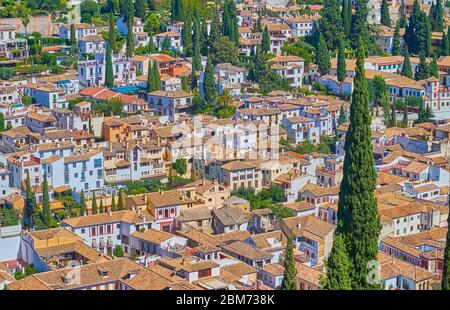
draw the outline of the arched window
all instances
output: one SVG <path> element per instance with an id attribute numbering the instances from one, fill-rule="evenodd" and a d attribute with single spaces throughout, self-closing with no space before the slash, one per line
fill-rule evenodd
<path id="1" fill-rule="evenodd" d="M 169 215 L 168 209 L 165 209 L 164 214 L 166 219 Z"/>

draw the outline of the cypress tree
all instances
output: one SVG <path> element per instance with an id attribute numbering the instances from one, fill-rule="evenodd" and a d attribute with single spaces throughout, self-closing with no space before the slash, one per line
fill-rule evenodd
<path id="1" fill-rule="evenodd" d="M 387 89 L 386 89 L 384 90 L 383 90 L 380 97 L 380 101 L 383 111 L 383 121 L 385 125 L 385 126 L 390 127 L 391 121 L 390 102 L 389 95 Z"/>
<path id="2" fill-rule="evenodd" d="M 114 19 L 112 12 L 111 11 L 109 18 L 109 22 L 108 39 L 111 49 L 114 53 L 117 53 L 118 51 L 116 43 L 116 35 Z"/>
<path id="3" fill-rule="evenodd" d="M 261 22 L 261 15 L 258 15 L 258 17 L 256 21 L 253 26 L 252 32 L 255 33 L 261 33 L 263 30 Z"/>
<path id="4" fill-rule="evenodd" d="M 397 56 L 395 55 L 400 55 L 401 48 L 400 35 L 400 23 L 397 21 L 394 33 L 393 41 L 392 54 L 392 55 Z"/>
<path id="5" fill-rule="evenodd" d="M 441 289 L 444 290 L 450 290 L 450 212 L 449 212 L 447 220 L 448 225 L 449 229 L 448 228 L 446 239 L 446 244 L 443 257 L 444 264 L 443 267 L 442 278 Z M 450 209 L 450 194 L 448 197 L 448 201 L 449 207 Z"/>
<path id="6" fill-rule="evenodd" d="M 155 91 L 160 90 L 161 86 L 160 74 L 159 71 L 157 63 L 155 62 L 152 66 L 153 83 L 153 91 Z"/>
<path id="7" fill-rule="evenodd" d="M 202 22 L 201 27 L 200 47 L 201 55 L 203 56 L 207 56 L 208 54 L 208 39 L 209 41 L 208 35 L 207 24 L 206 20 Z"/>
<path id="8" fill-rule="evenodd" d="M 340 94 L 342 97 L 342 82 L 345 80 L 346 76 L 346 65 L 344 49 L 344 44 L 342 39 L 341 38 L 339 46 L 339 50 L 337 60 L 337 78 L 340 84 Z"/>
<path id="9" fill-rule="evenodd" d="M 83 191 L 81 191 L 80 201 L 79 205 L 80 211 L 80 216 L 85 216 L 87 213 L 87 208 L 85 200 L 85 196 Z"/>
<path id="10" fill-rule="evenodd" d="M 324 38 L 327 45 L 328 50 L 335 50 L 338 46 L 339 40 L 343 35 L 344 32 L 343 27 L 340 10 L 340 4 L 339 0 L 325 0 L 324 5 L 320 13 L 321 17 L 318 22 L 320 26 L 320 31 Z"/>
<path id="11" fill-rule="evenodd" d="M 154 44 L 153 37 L 153 35 L 150 31 L 148 34 L 149 39 L 148 50 L 149 54 L 155 54 L 157 50 Z"/>
<path id="12" fill-rule="evenodd" d="M 223 23 L 222 26 L 222 33 L 224 36 L 228 36 L 229 40 L 238 46 L 239 42 L 239 36 L 237 18 L 236 7 L 236 3 L 232 0 L 225 0 L 222 18 Z"/>
<path id="13" fill-rule="evenodd" d="M 198 84 L 196 72 L 196 70 L 191 70 L 191 87 L 192 89 L 197 88 Z"/>
<path id="14" fill-rule="evenodd" d="M 364 72 L 364 49 L 362 41 L 358 43 L 356 73 L 354 80 L 354 88 L 350 110 L 350 124 L 346 137 L 344 167 L 344 174 L 340 187 L 338 207 L 338 219 L 337 234 L 343 234 L 347 253 L 352 265 L 351 282 L 353 289 L 373 289 L 378 287 L 368 283 L 366 277 L 369 271 L 367 267 L 369 261 L 376 260 L 378 251 L 378 238 L 381 227 L 374 192 L 376 184 L 376 173 L 374 167 L 374 161 L 372 153 L 371 122 L 371 114 L 369 110 L 368 85 Z"/>
<path id="15" fill-rule="evenodd" d="M 192 29 L 191 20 L 189 16 L 189 14 L 185 22 L 181 33 L 182 37 L 183 49 L 185 55 L 189 57 L 193 55 L 193 50 L 192 33 Z"/>
<path id="16" fill-rule="evenodd" d="M 392 104 L 391 113 L 391 120 L 389 128 L 390 127 L 395 127 L 397 123 L 396 114 L 396 106 L 395 101 L 396 103 L 395 99 Z"/>
<path id="17" fill-rule="evenodd" d="M 347 122 L 347 118 L 345 109 L 344 108 L 342 104 L 340 107 L 338 122 L 338 126 Z"/>
<path id="18" fill-rule="evenodd" d="M 431 62 L 429 67 L 430 69 L 430 76 L 433 76 L 439 79 L 439 72 L 438 67 L 437 58 L 435 54 L 433 54 L 432 62 Z"/>
<path id="19" fill-rule="evenodd" d="M 171 15 L 172 22 L 173 21 L 184 21 L 184 11 L 183 0 L 172 0 Z"/>
<path id="20" fill-rule="evenodd" d="M 210 104 L 211 104 L 216 96 L 215 77 L 214 68 L 212 62 L 211 56 L 208 56 L 206 65 L 205 70 L 203 82 L 203 89 L 205 101 Z"/>
<path id="21" fill-rule="evenodd" d="M 343 0 L 343 5 L 341 15 L 343 29 L 345 36 L 345 37 L 349 37 L 350 34 L 351 24 L 352 13 L 351 8 L 351 0 Z"/>
<path id="22" fill-rule="evenodd" d="M 111 204 L 110 208 L 111 212 L 114 212 L 116 208 L 115 201 L 115 197 L 114 193 L 112 193 Z"/>
<path id="23" fill-rule="evenodd" d="M 427 79 L 430 75 L 430 69 L 427 63 L 423 52 L 419 55 L 420 61 L 417 70 L 417 71 L 415 74 L 415 80 L 422 80 Z"/>
<path id="24" fill-rule="evenodd" d="M 322 284 L 323 288 L 327 290 L 352 290 L 351 281 L 351 263 L 348 257 L 345 246 L 344 240 L 342 234 L 336 234 L 333 239 L 333 246 L 329 257 L 326 261 L 325 264 L 327 270 L 326 277 Z"/>
<path id="25" fill-rule="evenodd" d="M 118 201 L 117 210 L 122 211 L 120 210 L 124 210 L 124 204 L 122 195 L 122 191 L 120 188 L 118 195 Z"/>
<path id="26" fill-rule="evenodd" d="M 93 192 L 92 201 L 91 214 L 96 214 L 98 213 L 97 204 L 95 192 Z"/>
<path id="27" fill-rule="evenodd" d="M 318 69 L 322 76 L 328 73 L 330 69 L 331 65 L 330 61 L 330 57 L 324 37 L 320 31 L 319 37 L 318 46 L 316 54 L 316 64 L 318 65 Z"/>
<path id="28" fill-rule="evenodd" d="M 407 22 L 406 13 L 405 15 L 403 4 L 402 4 L 400 9 L 400 13 L 399 24 L 400 28 L 406 28 L 407 26 Z"/>
<path id="29" fill-rule="evenodd" d="M 77 40 L 75 30 L 74 24 L 71 24 L 70 27 L 70 44 L 72 47 L 76 47 L 77 45 Z"/>
<path id="30" fill-rule="evenodd" d="M 441 44 L 440 51 L 440 55 L 444 56 L 448 56 L 449 55 L 450 47 L 448 35 L 444 32 L 443 31 Z"/>
<path id="31" fill-rule="evenodd" d="M 127 24 L 128 30 L 126 38 L 126 54 L 129 58 L 133 57 L 134 53 L 135 46 L 133 30 L 133 24 L 134 23 L 130 22 Z"/>
<path id="32" fill-rule="evenodd" d="M 442 0 L 436 0 L 436 4 L 434 3 L 431 5 L 428 18 L 431 26 L 432 31 L 438 32 L 442 32 L 444 28 L 444 10 L 442 2 Z"/>
<path id="33" fill-rule="evenodd" d="M 105 86 L 109 88 L 115 87 L 114 86 L 114 77 L 112 61 L 111 50 L 110 43 L 106 41 L 105 65 Z"/>
<path id="34" fill-rule="evenodd" d="M 212 19 L 210 33 L 208 41 L 208 47 L 211 48 L 215 42 L 219 42 L 220 39 L 222 35 L 221 31 L 222 27 L 220 23 L 219 17 L 217 13 L 214 13 Z"/>
<path id="35" fill-rule="evenodd" d="M 147 81 L 147 92 L 152 92 L 153 90 L 153 86 L 154 84 L 153 77 L 152 60 L 149 60 L 148 64 Z"/>
<path id="36" fill-rule="evenodd" d="M 48 184 L 47 177 L 45 173 L 44 174 L 42 186 L 42 193 L 43 197 L 42 204 L 42 214 L 41 218 L 44 228 L 51 228 L 51 217 L 52 215 L 50 206 L 50 202 Z"/>
<path id="37" fill-rule="evenodd" d="M 355 48 L 358 48 L 358 42 L 363 42 L 361 43 L 366 44 L 369 38 L 369 33 L 368 29 L 367 16 L 368 11 L 367 6 L 367 0 L 356 0 L 355 9 L 355 15 L 353 16 L 352 23 L 351 33 L 352 37 L 352 43 Z"/>
<path id="38" fill-rule="evenodd" d="M 270 78 L 270 74 L 271 72 L 269 67 L 267 63 L 267 60 L 264 54 L 261 53 L 261 48 L 262 47 L 258 46 L 256 52 L 256 54 L 254 58 L 254 68 L 253 66 L 255 80 L 260 84 L 260 87 L 268 83 Z"/>
<path id="39" fill-rule="evenodd" d="M 161 50 L 166 51 L 168 51 L 172 49 L 171 45 L 171 41 L 169 37 L 167 36 L 165 36 L 162 43 Z"/>
<path id="40" fill-rule="evenodd" d="M 410 78 L 414 77 L 413 76 L 412 69 L 410 61 L 408 49 L 406 48 L 403 62 L 402 66 L 401 75 Z"/>
<path id="41" fill-rule="evenodd" d="M 389 7 L 387 3 L 387 0 L 382 0 L 380 11 L 381 17 L 380 24 L 389 27 L 391 26 L 391 21 L 389 11 Z"/>
<path id="42" fill-rule="evenodd" d="M 408 126 L 408 101 L 406 100 L 404 100 L 404 107 L 403 114 L 403 118 L 402 123 L 403 121 L 403 125 L 406 129 Z"/>
<path id="43" fill-rule="evenodd" d="M 4 131 L 5 129 L 4 114 L 0 112 L 0 133 Z"/>
<path id="44" fill-rule="evenodd" d="M 26 195 L 25 208 L 25 212 L 24 217 L 29 221 L 28 223 L 29 227 L 33 227 L 32 219 L 36 212 L 37 205 L 36 198 L 31 186 L 31 182 L 29 172 L 27 172 L 26 185 Z"/>
<path id="45" fill-rule="evenodd" d="M 102 214 L 104 213 L 103 199 L 100 199 L 99 209 L 99 213 Z"/>
<path id="46" fill-rule="evenodd" d="M 135 16 L 141 18 L 141 19 L 144 23 L 146 18 L 147 12 L 147 7 L 148 5 L 147 0 L 135 0 Z"/>
<path id="47" fill-rule="evenodd" d="M 297 290 L 297 271 L 295 263 L 294 252 L 294 244 L 293 240 L 291 236 L 289 236 L 287 242 L 285 253 L 284 262 L 284 272 L 282 284 L 281 286 L 282 290 Z"/>
<path id="48" fill-rule="evenodd" d="M 261 44 L 261 52 L 264 53 L 268 53 L 270 50 L 270 37 L 268 31 L 267 24 L 264 28 L 262 35 Z"/>
<path id="49" fill-rule="evenodd" d="M 194 21 L 193 34 L 193 55 L 192 66 L 194 70 L 193 71 L 197 70 L 197 71 L 201 69 L 201 48 L 200 43 L 201 45 L 200 38 L 200 25 L 198 21 Z"/>

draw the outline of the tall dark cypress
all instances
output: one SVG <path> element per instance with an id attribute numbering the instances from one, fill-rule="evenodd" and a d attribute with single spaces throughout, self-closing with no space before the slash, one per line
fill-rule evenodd
<path id="1" fill-rule="evenodd" d="M 339 233 L 334 236 L 333 241 L 333 246 L 329 256 L 325 263 L 327 270 L 326 278 L 324 280 L 322 284 L 324 289 L 329 290 L 351 290 L 351 263 L 348 257 L 343 237 L 343 234 Z"/>
<path id="2" fill-rule="evenodd" d="M 42 186 L 42 213 L 41 219 L 43 226 L 43 228 L 51 228 L 51 223 L 52 215 L 50 205 L 48 182 L 46 174 L 44 174 Z"/>
<path id="3" fill-rule="evenodd" d="M 444 32 L 443 31 L 441 44 L 440 51 L 440 55 L 443 56 L 448 56 L 450 51 L 450 47 L 448 35 Z"/>
<path id="4" fill-rule="evenodd" d="M 447 232 L 446 240 L 446 244 L 444 252 L 444 258 L 443 256 L 444 263 L 443 267 L 442 278 L 441 289 L 444 290 L 450 290 L 450 212 L 449 212 L 447 220 L 448 225 L 447 227 L 449 228 Z M 448 197 L 448 203 L 450 209 L 450 194 Z"/>
<path id="5" fill-rule="evenodd" d="M 328 74 L 331 65 L 330 62 L 330 57 L 325 40 L 322 34 L 322 33 L 319 34 L 319 38 L 318 45 L 316 55 L 316 64 L 318 65 L 318 69 L 322 76 L 323 75 Z"/>
<path id="6" fill-rule="evenodd" d="M 186 18 L 181 34 L 182 36 L 183 52 L 184 52 L 186 56 L 192 56 L 193 54 L 192 32 L 192 22 L 189 14 Z"/>
<path id="7" fill-rule="evenodd" d="M 144 23 L 145 21 L 145 20 L 147 13 L 147 9 L 148 3 L 147 5 L 147 0 L 135 0 L 135 16 L 141 18 Z"/>
<path id="8" fill-rule="evenodd" d="M 368 262 L 377 259 L 378 247 L 378 239 L 381 226 L 374 194 L 376 183 L 376 174 L 372 152 L 371 121 L 371 114 L 369 109 L 368 86 L 364 71 L 364 43 L 358 42 L 356 73 L 354 80 L 354 88 L 350 110 L 350 123 L 346 138 L 345 146 L 344 173 L 340 188 L 338 207 L 338 220 L 337 233 L 342 234 L 345 241 L 347 253 L 352 264 L 351 280 L 353 289 L 374 289 L 379 287 L 367 282 Z"/>
<path id="9" fill-rule="evenodd" d="M 127 30 L 126 43 L 126 53 L 127 57 L 131 58 L 134 54 L 135 44 L 133 30 L 133 26 L 132 22 L 130 22 L 127 24 L 128 32 Z"/>
<path id="10" fill-rule="evenodd" d="M 110 43 L 106 41 L 105 65 L 105 86 L 109 88 L 115 87 L 114 86 L 114 75 L 113 70 L 112 59 Z"/>
<path id="11" fill-rule="evenodd" d="M 409 56 L 409 52 L 407 48 L 406 48 L 404 56 L 404 58 L 402 66 L 401 75 L 409 78 L 413 78 L 413 74 Z"/>
<path id="12" fill-rule="evenodd" d="M 337 78 L 340 84 L 340 94 L 342 97 L 342 82 L 345 80 L 346 76 L 346 63 L 344 49 L 344 44 L 342 38 L 340 41 L 337 62 Z"/>
<path id="13" fill-rule="evenodd" d="M 387 1 L 388 0 L 382 0 L 380 11 L 381 11 L 380 14 L 381 16 L 380 21 L 381 25 L 383 25 L 389 27 L 391 26 L 391 21 L 389 11 L 389 7 Z"/>
<path id="14" fill-rule="evenodd" d="M 116 43 L 116 33 L 114 20 L 114 16 L 111 11 L 109 18 L 109 22 L 108 39 L 110 47 L 113 52 L 117 53 L 118 51 Z"/>
<path id="15" fill-rule="evenodd" d="M 196 20 L 194 20 L 193 26 L 193 34 L 192 38 L 193 44 L 193 58 L 192 65 L 194 70 L 193 71 L 197 70 L 197 71 L 201 69 L 201 44 L 200 39 L 201 41 L 200 27 L 200 23 Z"/>
<path id="16" fill-rule="evenodd" d="M 369 33 L 368 29 L 367 16 L 368 12 L 367 5 L 368 0 L 356 0 L 355 9 L 355 15 L 353 16 L 352 23 L 351 33 L 352 39 L 352 45 L 356 48 L 360 47 L 356 44 L 361 41 L 364 44 L 366 44 L 369 38 Z"/>
<path id="17" fill-rule="evenodd" d="M 344 31 L 343 30 L 341 15 L 340 10 L 340 4 L 339 0 L 325 0 L 323 8 L 320 12 L 321 17 L 318 22 L 320 26 L 320 31 L 324 37 L 326 43 L 329 50 L 333 50 L 337 48 L 339 43 L 339 39 L 343 36 Z"/>
<path id="18" fill-rule="evenodd" d="M 270 50 L 270 37 L 268 31 L 267 24 L 264 28 L 262 35 L 261 44 L 261 52 L 266 53 L 268 53 Z"/>
<path id="19" fill-rule="evenodd" d="M 203 56 L 207 56 L 208 52 L 208 42 L 209 38 L 208 36 L 207 23 L 205 19 L 201 24 L 201 30 L 200 43 L 200 47 L 201 55 Z"/>
<path id="20" fill-rule="evenodd" d="M 205 101 L 209 104 L 213 102 L 215 97 L 216 97 L 215 76 L 214 69 L 212 62 L 211 56 L 208 56 L 206 65 L 205 70 L 203 82 L 203 89 Z"/>
<path id="21" fill-rule="evenodd" d="M 31 185 L 30 175 L 28 171 L 27 173 L 26 182 L 26 194 L 25 207 L 24 218 L 28 221 L 27 226 L 29 227 L 33 227 L 32 219 L 36 212 L 37 206 L 36 198 Z"/>
<path id="22" fill-rule="evenodd" d="M 343 0 L 343 4 L 341 14 L 342 24 L 345 37 L 349 37 L 350 33 L 351 25 L 352 11 L 351 0 Z"/>
<path id="23" fill-rule="evenodd" d="M 291 236 L 289 236 L 287 242 L 284 260 L 284 272 L 283 279 L 281 287 L 282 290 L 297 290 L 297 271 L 295 263 L 294 252 L 294 244 L 293 240 Z"/>
<path id="24" fill-rule="evenodd" d="M 224 3 L 224 8 L 222 18 L 222 32 L 224 36 L 228 36 L 230 41 L 234 43 L 237 47 L 239 43 L 239 38 L 238 25 L 237 18 L 236 5 L 235 1 L 231 0 L 226 0 Z"/>
<path id="25" fill-rule="evenodd" d="M 395 55 L 400 55 L 401 50 L 400 31 L 400 25 L 398 20 L 394 31 L 393 43 L 392 48 L 392 55 L 397 56 Z"/>
<path id="26" fill-rule="evenodd" d="M 208 47 L 210 48 L 212 47 L 214 43 L 219 41 L 222 35 L 221 28 L 222 30 L 222 25 L 221 25 L 219 17 L 217 13 L 214 13 L 212 19 L 210 33 L 208 40 Z"/>

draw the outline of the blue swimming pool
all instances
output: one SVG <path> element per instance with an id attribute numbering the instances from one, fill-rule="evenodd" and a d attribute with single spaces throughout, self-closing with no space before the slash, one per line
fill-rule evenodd
<path id="1" fill-rule="evenodd" d="M 144 89 L 144 88 L 134 85 L 130 85 L 132 86 L 119 86 L 111 89 L 113 90 L 113 91 L 125 94 L 136 93 L 139 91 Z"/>

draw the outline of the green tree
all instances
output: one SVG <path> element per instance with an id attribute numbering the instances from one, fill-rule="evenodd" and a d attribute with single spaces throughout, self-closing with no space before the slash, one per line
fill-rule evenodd
<path id="1" fill-rule="evenodd" d="M 342 39 L 341 38 L 339 45 L 339 49 L 337 61 L 337 78 L 340 84 L 340 94 L 342 97 L 342 82 L 345 80 L 346 76 L 346 63 L 344 49 L 344 43 Z"/>
<path id="2" fill-rule="evenodd" d="M 147 9 L 148 5 L 147 0 L 135 0 L 135 16 L 141 18 L 144 23 L 147 13 Z"/>
<path id="3" fill-rule="evenodd" d="M 193 59 L 192 61 L 193 71 L 199 71 L 201 68 L 201 41 L 200 43 L 201 38 L 201 34 L 200 23 L 196 20 L 194 21 L 193 34 Z"/>
<path id="4" fill-rule="evenodd" d="M 47 178 L 46 174 L 44 174 L 42 186 L 42 193 L 43 197 L 42 204 L 42 212 L 41 219 L 44 226 L 44 228 L 51 228 L 52 222 L 52 215 L 50 205 L 49 191 Z"/>
<path id="5" fill-rule="evenodd" d="M 4 131 L 5 131 L 5 123 L 4 114 L 0 112 L 0 133 Z"/>
<path id="6" fill-rule="evenodd" d="M 175 163 L 172 164 L 172 168 L 176 170 L 177 174 L 181 176 L 185 174 L 187 171 L 187 163 L 186 159 L 182 158 L 177 158 L 179 159 L 176 159 Z"/>
<path id="7" fill-rule="evenodd" d="M 111 50 L 115 53 L 119 52 L 118 51 L 117 45 L 116 42 L 116 31 L 115 26 L 114 17 L 113 13 L 110 13 L 109 18 L 109 22 L 108 39 L 108 43 L 110 46 Z"/>
<path id="8" fill-rule="evenodd" d="M 354 88 L 350 110 L 350 124 L 346 137 L 344 167 L 344 173 L 340 188 L 338 206 L 338 220 L 337 233 L 342 234 L 345 242 L 345 247 L 352 265 L 351 284 L 353 289 L 373 289 L 378 287 L 367 282 L 368 262 L 377 259 L 378 247 L 378 238 L 381 227 L 377 206 L 374 194 L 376 183 L 376 174 L 372 152 L 371 131 L 371 114 L 369 110 L 368 91 L 368 86 L 364 71 L 364 48 L 361 40 L 358 44 L 357 56 L 356 73 L 354 80 Z"/>
<path id="9" fill-rule="evenodd" d="M 429 14 L 428 18 L 431 26 L 432 31 L 438 32 L 442 32 L 444 28 L 444 10 L 442 2 L 442 0 L 436 0 L 436 3 L 433 2 L 430 8 Z"/>
<path id="10" fill-rule="evenodd" d="M 446 35 L 445 31 L 444 33 L 443 31 L 442 37 L 440 51 L 440 55 L 444 56 L 448 56 L 450 51 L 450 45 L 449 43 L 448 30 Z"/>
<path id="11" fill-rule="evenodd" d="M 201 30 L 200 43 L 200 47 L 201 55 L 203 56 L 207 56 L 208 54 L 209 45 L 208 44 L 209 40 L 208 33 L 207 22 L 205 21 L 204 20 L 201 24 Z"/>
<path id="12" fill-rule="evenodd" d="M 29 172 L 27 172 L 26 185 L 26 193 L 25 208 L 24 217 L 28 222 L 28 227 L 33 227 L 33 225 L 32 220 L 34 215 L 36 214 L 37 204 L 35 195 L 31 186 L 31 182 Z"/>
<path id="13" fill-rule="evenodd" d="M 171 15 L 171 17 L 172 21 L 184 21 L 184 13 L 183 0 L 172 0 Z"/>
<path id="14" fill-rule="evenodd" d="M 222 27 L 220 23 L 219 17 L 217 13 L 214 13 L 212 19 L 210 33 L 208 40 L 208 47 L 211 48 L 214 44 L 215 43 L 219 41 L 222 36 Z"/>
<path id="15" fill-rule="evenodd" d="M 116 245 L 114 248 L 113 253 L 114 256 L 117 257 L 123 257 L 124 253 L 123 249 L 122 248 L 120 245 Z"/>
<path id="16" fill-rule="evenodd" d="M 268 53 L 270 50 L 270 37 L 268 31 L 267 24 L 264 28 L 262 35 L 261 46 L 261 52 L 264 53 Z"/>
<path id="17" fill-rule="evenodd" d="M 77 40 L 75 31 L 75 27 L 74 24 L 71 24 L 70 27 L 70 44 L 72 47 L 76 47 L 77 45 Z"/>
<path id="18" fill-rule="evenodd" d="M 239 63 L 238 50 L 236 46 L 226 37 L 221 37 L 218 42 L 214 43 L 211 49 L 211 53 L 212 61 L 214 65 L 220 63 L 230 63 L 236 65 Z"/>
<path id="19" fill-rule="evenodd" d="M 407 128 L 409 123 L 408 118 L 408 102 L 406 99 L 404 102 L 403 117 L 402 121 L 403 125 L 403 127 Z"/>
<path id="20" fill-rule="evenodd" d="M 81 191 L 79 207 L 80 209 L 80 216 L 85 216 L 87 213 L 87 208 L 85 198 L 84 192 L 82 191 Z"/>
<path id="21" fill-rule="evenodd" d="M 424 54 L 425 53 L 421 53 L 419 57 L 420 59 L 420 61 L 418 66 L 417 71 L 415 74 L 415 79 L 418 80 L 422 80 L 427 79 L 430 75 L 430 68 L 426 61 Z"/>
<path id="22" fill-rule="evenodd" d="M 367 4 L 368 0 L 355 0 L 355 13 L 352 20 L 351 37 L 351 43 L 354 48 L 358 48 L 358 41 L 365 45 L 369 41 L 370 37 L 368 29 L 367 17 L 368 11 Z"/>
<path id="23" fill-rule="evenodd" d="M 347 117 L 346 112 L 343 105 L 341 105 L 340 108 L 338 122 L 338 126 L 347 122 Z"/>
<path id="24" fill-rule="evenodd" d="M 324 37 L 320 32 L 317 51 L 316 56 L 316 63 L 318 66 L 318 70 L 322 76 L 323 75 L 328 74 L 329 71 L 331 66 L 330 59 L 330 57 Z"/>
<path id="25" fill-rule="evenodd" d="M 352 9 L 351 0 L 343 0 L 343 4 L 341 14 L 343 29 L 345 36 L 345 37 L 349 37 L 350 33 L 351 25 L 352 13 Z"/>
<path id="26" fill-rule="evenodd" d="M 97 204 L 95 191 L 94 190 L 92 197 L 92 203 L 91 210 L 91 214 L 98 214 Z"/>
<path id="27" fill-rule="evenodd" d="M 128 31 L 127 29 L 126 44 L 126 54 L 129 58 L 133 57 L 134 53 L 135 46 L 133 30 L 133 24 L 132 22 L 128 22 L 127 25 Z"/>
<path id="28" fill-rule="evenodd" d="M 329 256 L 325 263 L 327 270 L 326 276 L 321 283 L 324 289 L 329 290 L 352 290 L 351 279 L 351 263 L 348 256 L 345 245 L 344 238 L 342 234 L 335 234 L 333 241 L 333 246 Z"/>
<path id="29" fill-rule="evenodd" d="M 289 236 L 287 242 L 284 259 L 284 271 L 283 278 L 281 286 L 282 290 L 297 290 L 297 270 L 295 262 L 294 253 L 294 242 L 292 236 Z"/>
<path id="30" fill-rule="evenodd" d="M 397 21 L 394 33 L 392 51 L 392 55 L 397 56 L 395 55 L 400 55 L 401 50 L 400 33 L 400 25 L 398 21 Z"/>
<path id="31" fill-rule="evenodd" d="M 193 55 L 193 51 L 192 32 L 192 27 L 191 23 L 192 23 L 190 18 L 187 18 L 185 22 L 181 33 L 183 46 L 183 50 L 186 56 L 188 56 L 188 57 Z"/>
<path id="32" fill-rule="evenodd" d="M 252 32 L 255 33 L 262 33 L 263 30 L 261 22 L 261 15 L 258 15 L 258 17 L 256 21 L 253 26 Z"/>
<path id="33" fill-rule="evenodd" d="M 153 92 L 155 89 L 155 84 L 153 70 L 153 61 L 151 60 L 150 59 L 148 63 L 147 78 L 147 92 Z"/>
<path id="34" fill-rule="evenodd" d="M 413 78 L 413 74 L 411 65 L 409 55 L 408 49 L 405 50 L 404 58 L 402 66 L 401 75 L 409 78 Z"/>
<path id="35" fill-rule="evenodd" d="M 391 113 L 391 121 L 389 127 L 395 127 L 397 125 L 396 112 L 396 100 L 394 100 L 392 104 Z"/>
<path id="36" fill-rule="evenodd" d="M 214 68 L 212 62 L 212 60 L 210 56 L 208 56 L 206 65 L 205 70 L 203 82 L 203 89 L 204 97 L 207 103 L 212 103 L 216 97 L 215 77 Z"/>
<path id="37" fill-rule="evenodd" d="M 380 101 L 381 107 L 382 105 L 383 113 L 384 123 L 386 127 L 391 127 L 390 125 L 392 121 L 391 117 L 392 117 L 390 109 L 390 100 L 389 95 L 387 89 L 385 89 L 381 94 Z"/>
<path id="38" fill-rule="evenodd" d="M 400 11 L 400 13 L 399 24 L 400 28 L 407 28 L 407 18 L 404 9 L 404 5 L 402 4 L 399 11 Z"/>
<path id="39" fill-rule="evenodd" d="M 380 11 L 381 17 L 380 21 L 381 25 L 383 25 L 389 27 L 391 26 L 391 21 L 389 11 L 389 6 L 387 2 L 387 0 L 382 0 Z"/>
<path id="40" fill-rule="evenodd" d="M 124 210 L 124 206 L 123 195 L 122 191 L 120 188 L 118 195 L 118 199 L 117 210 L 122 211 L 120 210 Z"/>
<path id="41" fill-rule="evenodd" d="M 419 102 L 419 106 L 418 117 L 414 124 L 417 124 L 427 122 L 429 122 L 431 118 L 435 117 L 434 116 L 430 106 L 425 107 L 425 106 L 424 102 L 422 98 L 418 98 Z"/>
<path id="42" fill-rule="evenodd" d="M 103 199 L 100 199 L 99 210 L 99 214 L 103 214 L 104 212 Z"/>
<path id="43" fill-rule="evenodd" d="M 161 50 L 166 51 L 168 51 L 172 49 L 171 42 L 170 38 L 167 36 L 165 36 L 161 45 Z"/>
<path id="44" fill-rule="evenodd" d="M 448 229 L 446 239 L 446 244 L 443 257 L 444 264 L 443 267 L 442 278 L 441 289 L 444 290 L 450 290 L 450 229 Z M 450 211 L 447 219 L 448 227 L 450 227 Z M 448 203 L 450 208 L 450 195 L 448 198 L 449 202 Z"/>
<path id="45" fill-rule="evenodd" d="M 108 41 L 106 44 L 105 63 L 105 86 L 109 88 L 115 87 L 114 86 L 114 77 L 112 61 L 111 48 L 110 44 Z"/>
<path id="46" fill-rule="evenodd" d="M 237 14 L 236 5 L 235 1 L 231 0 L 225 0 L 223 12 L 222 17 L 222 34 L 228 37 L 230 41 L 237 47 L 239 43 L 239 36 L 238 27 Z"/>
<path id="47" fill-rule="evenodd" d="M 111 200 L 110 211 L 113 212 L 114 212 L 116 208 L 115 198 L 115 194 L 113 192 L 112 195 Z"/>
<path id="48" fill-rule="evenodd" d="M 431 62 L 429 66 L 430 72 L 430 76 L 433 76 L 439 79 L 439 72 L 437 60 L 436 54 L 433 54 L 432 62 Z"/>
<path id="49" fill-rule="evenodd" d="M 339 0 L 324 0 L 324 5 L 320 13 L 321 17 L 318 22 L 320 26 L 320 31 L 324 38 L 324 42 L 326 42 L 328 50 L 333 50 L 337 48 L 340 40 L 343 36 L 344 31 L 343 31 L 341 15 L 340 10 L 340 4 Z"/>

